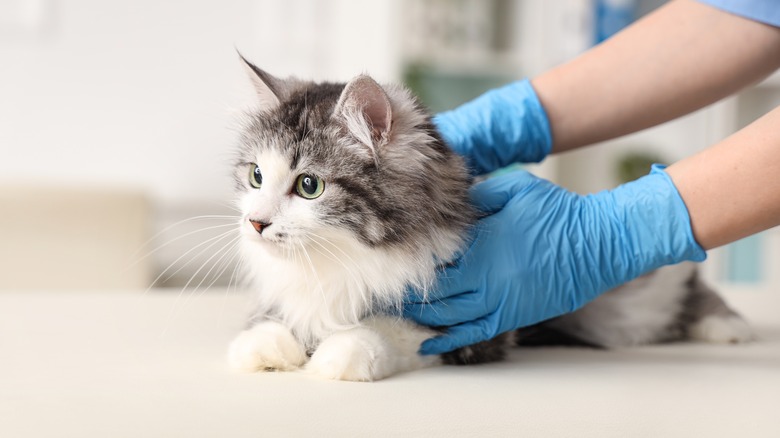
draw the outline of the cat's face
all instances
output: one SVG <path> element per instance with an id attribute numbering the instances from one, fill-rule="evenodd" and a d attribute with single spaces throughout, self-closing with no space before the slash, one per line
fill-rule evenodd
<path id="1" fill-rule="evenodd" d="M 278 150 L 268 149 L 256 152 L 251 162 L 247 162 L 238 167 L 239 177 L 244 177 L 244 192 L 241 198 L 241 210 L 245 219 L 241 225 L 245 238 L 262 244 L 290 248 L 316 239 L 327 230 L 326 220 L 329 215 L 328 210 L 338 196 L 336 188 L 329 185 L 326 193 L 326 180 L 333 176 L 322 167 L 310 162 L 298 163 L 291 163 L 289 158 Z"/>
<path id="2" fill-rule="evenodd" d="M 347 146 L 338 144 L 339 133 L 332 127 L 309 127 L 305 137 L 297 137 L 294 132 L 275 131 L 272 136 L 258 135 L 236 170 L 236 178 L 240 185 L 240 208 L 243 214 L 242 231 L 244 238 L 270 249 L 294 250 L 300 246 L 323 245 L 335 239 L 364 235 L 368 242 L 381 238 L 380 226 L 366 205 L 366 195 L 354 187 L 365 187 L 371 191 L 371 183 L 366 172 L 361 171 L 361 167 L 372 164 L 369 156 L 360 150 L 352 150 Z M 280 122 L 271 118 L 272 123 Z"/>
<path id="3" fill-rule="evenodd" d="M 449 151 L 438 138 L 427 116 L 405 90 L 398 88 L 387 91 L 369 77 L 361 75 L 347 84 L 318 84 L 275 78 L 248 63 L 260 101 L 260 108 L 249 116 L 241 137 L 241 146 L 235 176 L 243 219 L 241 229 L 246 243 L 289 257 L 301 257 L 297 248 L 306 247 L 327 251 L 335 245 L 353 244 L 371 248 L 395 246 L 408 248 L 429 247 L 437 256 L 440 236 L 452 232 L 459 232 L 473 219 L 467 201 L 468 175 L 461 160 Z"/>
<path id="4" fill-rule="evenodd" d="M 354 122 L 359 125 L 356 129 L 368 129 L 369 124 L 375 132 L 362 134 L 371 136 L 370 146 L 354 140 L 348 132 L 346 111 L 354 111 L 352 99 L 363 98 L 366 90 L 346 90 L 344 85 L 291 83 L 275 80 L 276 89 L 270 91 L 276 99 L 256 114 L 244 134 L 241 161 L 236 170 L 236 178 L 240 188 L 240 205 L 244 218 L 242 230 L 246 239 L 272 249 L 292 250 L 305 245 L 325 246 L 333 240 L 358 239 L 369 245 L 381 244 L 386 238 L 386 230 L 376 216 L 381 213 L 380 196 L 387 199 L 377 167 L 376 157 L 370 148 L 389 130 L 389 104 L 380 86 L 364 76 L 359 86 L 371 88 L 372 97 L 378 98 L 374 111 L 386 118 L 387 124 L 383 127 L 377 122 L 361 119 Z"/>

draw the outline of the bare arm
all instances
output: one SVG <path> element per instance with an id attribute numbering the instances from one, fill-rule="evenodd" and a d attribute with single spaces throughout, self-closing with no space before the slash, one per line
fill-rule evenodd
<path id="1" fill-rule="evenodd" d="M 537 77 L 532 82 L 550 120 L 553 142 L 553 152 L 560 152 L 631 133 L 675 118 L 703 107 L 765 77 L 780 67 L 780 29 L 736 16 L 690 0 L 677 0 L 669 3 L 609 40 L 570 62 Z"/>
<path id="2" fill-rule="evenodd" d="M 705 249 L 710 249 L 767 229 L 780 224 L 780 128 L 780 111 L 779 107 L 723 141 L 697 154 L 676 163 L 667 169 L 690 213 L 693 232 L 698 243 Z"/>

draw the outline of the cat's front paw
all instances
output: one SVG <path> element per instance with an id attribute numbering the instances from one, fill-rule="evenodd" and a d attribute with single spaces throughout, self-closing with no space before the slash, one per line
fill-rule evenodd
<path id="1" fill-rule="evenodd" d="M 264 321 L 249 329 L 242 332 L 231 342 L 228 353 L 228 361 L 231 368 L 235 370 L 248 372 L 277 370 L 282 371 L 290 371 L 301 367 L 307 360 L 304 348 L 295 338 L 291 331 L 281 324 L 271 321 Z"/>
<path id="2" fill-rule="evenodd" d="M 312 374 L 331 379 L 354 381 L 371 381 L 381 379 L 391 373 L 388 362 L 391 358 L 386 344 L 379 334 L 369 329 L 363 328 L 358 328 L 334 334 L 321 343 L 306 366 L 306 371 Z"/>
<path id="3" fill-rule="evenodd" d="M 689 336 L 693 339 L 712 343 L 733 344 L 749 342 L 755 338 L 752 329 L 744 319 L 738 315 L 733 314 L 728 316 L 713 315 L 707 316 L 693 325 L 689 330 Z"/>

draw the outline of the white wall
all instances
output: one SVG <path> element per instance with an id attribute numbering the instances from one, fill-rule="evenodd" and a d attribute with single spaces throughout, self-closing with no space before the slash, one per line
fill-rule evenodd
<path id="1" fill-rule="evenodd" d="M 369 73 L 379 81 L 396 81 L 401 76 L 399 25 L 400 2 L 391 0 L 373 0 L 369 1 L 353 0 L 257 0 L 255 5 L 251 51 L 258 64 L 275 74 L 282 76 L 291 75 L 316 80 L 345 81 L 363 72 Z"/>
<path id="2" fill-rule="evenodd" d="M 237 66 L 232 45 L 247 34 L 250 2 L 234 0 L 217 3 L 177 1 L 108 2 L 96 0 L 54 2 L 53 28 L 43 38 L 25 39 L 7 35 L 0 42 L 0 143 L 3 158 L 0 162 L 0 173 L 4 180 L 14 179 L 43 184 L 136 185 L 163 199 L 214 197 L 224 193 L 221 170 L 214 167 L 229 158 L 226 110 L 233 100 L 229 90 L 235 81 Z"/>

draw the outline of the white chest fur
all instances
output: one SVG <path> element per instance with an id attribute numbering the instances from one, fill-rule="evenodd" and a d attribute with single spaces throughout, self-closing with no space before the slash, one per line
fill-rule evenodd
<path id="1" fill-rule="evenodd" d="M 375 309 L 400 305 L 406 286 L 410 281 L 419 285 L 427 285 L 435 271 L 434 258 L 431 253 L 414 256 L 406 252 L 384 249 L 370 248 L 345 233 L 341 235 L 330 235 L 306 246 L 301 246 L 284 254 L 252 241 L 245 242 L 244 251 L 253 287 L 256 291 L 258 311 L 288 326 L 305 345 L 312 346 L 333 333 L 356 327 Z"/>

